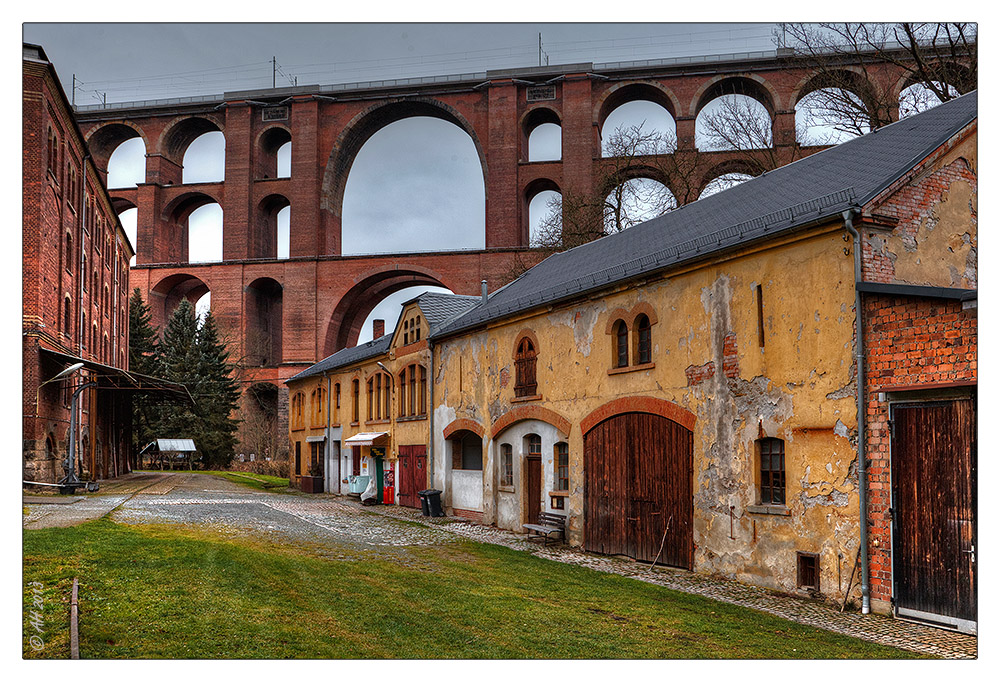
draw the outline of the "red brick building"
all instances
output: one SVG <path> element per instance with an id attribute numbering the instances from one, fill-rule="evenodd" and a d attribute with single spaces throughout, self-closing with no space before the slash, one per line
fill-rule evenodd
<path id="1" fill-rule="evenodd" d="M 129 470 L 131 392 L 118 390 L 128 364 L 128 263 L 134 253 L 95 166 L 52 64 L 40 46 L 23 44 L 23 307 L 22 330 L 23 376 L 23 479 L 53 483 L 65 476 L 63 465 L 69 441 L 71 389 L 93 381 L 97 385 L 81 393 L 77 448 L 79 472 L 92 479 L 112 477 Z M 64 379 L 50 381 L 60 372 L 79 361 L 85 366 Z"/>

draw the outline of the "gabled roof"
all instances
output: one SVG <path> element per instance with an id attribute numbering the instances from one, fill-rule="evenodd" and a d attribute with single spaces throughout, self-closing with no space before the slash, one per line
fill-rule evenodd
<path id="1" fill-rule="evenodd" d="M 285 384 L 303 379 L 329 371 L 351 365 L 387 353 L 391 342 L 392 334 L 386 334 L 379 338 L 357 346 L 343 349 L 338 351 L 296 375 L 286 380 Z"/>
<path id="2" fill-rule="evenodd" d="M 419 307 L 429 326 L 429 334 L 433 334 L 441 326 L 472 307 L 482 299 L 477 296 L 469 296 L 431 292 L 426 292 L 402 304 L 405 306 L 415 302 Z M 289 379 L 285 383 L 299 380 L 361 362 L 388 353 L 394 333 L 390 333 L 367 343 L 338 351 Z"/>
<path id="3" fill-rule="evenodd" d="M 929 110 L 799 160 L 717 194 L 693 202 L 647 222 L 547 258 L 489 297 L 487 301 L 441 327 L 430 335 L 437 338 L 461 332 L 519 312 L 565 300 L 621 282 L 832 218 L 851 208 L 865 205 L 978 117 L 976 91 Z"/>

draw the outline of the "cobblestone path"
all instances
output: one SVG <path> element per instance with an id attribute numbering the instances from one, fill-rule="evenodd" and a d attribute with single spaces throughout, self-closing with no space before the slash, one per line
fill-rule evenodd
<path id="1" fill-rule="evenodd" d="M 635 579 L 753 609 L 853 637 L 949 659 L 968 659 L 977 657 L 977 637 L 873 614 L 843 613 L 828 604 L 793 598 L 730 580 L 664 567 L 654 567 L 624 559 L 590 554 L 561 544 L 545 547 L 518 534 L 457 519 L 423 517 L 418 510 L 395 506 L 364 507 L 350 498 L 253 491 L 219 477 L 198 473 L 132 474 L 105 485 L 99 494 L 82 496 L 68 504 L 34 504 L 36 498 L 25 498 L 24 529 L 72 525 L 109 514 L 120 523 L 177 523 L 207 527 L 225 534 L 250 536 L 308 548 L 321 556 L 341 560 L 389 557 L 409 562 L 408 547 L 441 545 L 463 539 L 500 545 L 547 559 Z"/>

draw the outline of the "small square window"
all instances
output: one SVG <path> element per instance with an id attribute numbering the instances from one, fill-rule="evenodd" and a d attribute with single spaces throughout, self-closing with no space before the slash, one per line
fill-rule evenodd
<path id="1" fill-rule="evenodd" d="M 556 497 L 551 497 L 551 508 L 561 510 L 565 508 L 565 498 L 561 496 Z"/>
<path id="2" fill-rule="evenodd" d="M 805 589 L 818 592 L 820 589 L 820 581 L 819 558 L 818 554 L 802 552 L 797 552 L 797 587 L 801 589 Z"/>

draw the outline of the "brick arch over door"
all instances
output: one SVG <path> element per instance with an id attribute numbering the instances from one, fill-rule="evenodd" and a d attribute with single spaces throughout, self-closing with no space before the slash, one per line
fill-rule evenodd
<path id="1" fill-rule="evenodd" d="M 691 428 L 658 413 L 622 410 L 623 404 L 608 411 L 610 415 L 593 422 L 600 410 L 592 414 L 584 425 L 584 549 L 604 554 L 623 555 L 643 561 L 651 561 L 688 569 L 693 568 L 693 437 Z M 663 409 L 679 417 L 688 412 Z"/>
<path id="2" fill-rule="evenodd" d="M 490 428 L 491 440 L 515 423 L 526 420 L 537 420 L 550 424 L 568 438 L 572 424 L 568 419 L 549 409 L 538 406 L 532 405 L 512 408 L 500 417 Z"/>

